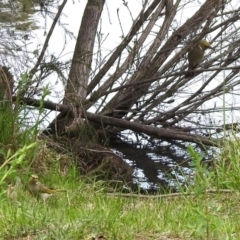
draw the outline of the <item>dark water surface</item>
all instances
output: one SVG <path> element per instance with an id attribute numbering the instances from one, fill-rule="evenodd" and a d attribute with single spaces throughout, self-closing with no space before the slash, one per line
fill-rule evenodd
<path id="1" fill-rule="evenodd" d="M 180 185 L 184 186 L 191 183 L 192 177 L 193 179 L 194 170 L 191 166 L 192 161 L 187 151 L 187 145 L 179 142 L 170 143 L 168 142 L 163 142 L 158 146 L 151 147 L 147 147 L 143 145 L 136 145 L 122 142 L 118 144 L 111 144 L 110 147 L 125 160 L 128 164 L 134 168 L 133 178 L 133 182 L 137 184 L 141 189 L 149 192 L 162 191 L 171 189 L 173 191 L 177 191 Z M 212 157 L 212 151 L 207 150 L 200 147 L 195 144 L 191 144 L 199 154 L 205 153 L 205 159 Z"/>

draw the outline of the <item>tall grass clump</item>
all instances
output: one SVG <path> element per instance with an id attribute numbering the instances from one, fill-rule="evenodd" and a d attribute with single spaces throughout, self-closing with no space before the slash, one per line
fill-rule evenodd
<path id="1" fill-rule="evenodd" d="M 217 188 L 226 189 L 239 190 L 240 188 L 240 141 L 236 136 L 230 140 L 226 140 L 223 146 L 219 155 L 214 160 L 212 168 L 215 174 L 214 183 Z"/>
<path id="2" fill-rule="evenodd" d="M 16 91 L 16 97 L 14 98 L 14 102 L 10 99 L 6 101 L 6 99 L 1 99 L 0 102 L 0 185 L 5 186 L 14 180 L 18 174 L 16 172 L 21 169 L 22 172 L 29 170 L 29 165 L 34 157 L 36 153 L 36 149 L 42 144 L 38 139 L 39 132 L 43 122 L 46 116 L 46 113 L 41 103 L 40 108 L 27 107 L 21 100 L 20 96 L 23 90 L 23 86 L 25 86 L 29 80 L 27 74 L 23 74 L 20 79 L 19 84 Z M 43 93 L 40 99 L 40 101 L 42 104 L 44 100 L 49 94 L 48 87 L 43 88 Z"/>

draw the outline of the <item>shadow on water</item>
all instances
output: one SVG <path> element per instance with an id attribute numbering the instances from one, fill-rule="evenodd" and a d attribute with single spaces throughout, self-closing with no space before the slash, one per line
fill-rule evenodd
<path id="1" fill-rule="evenodd" d="M 179 186 L 183 187 L 192 183 L 194 173 L 194 169 L 190 166 L 191 158 L 187 152 L 187 144 L 174 141 L 175 142 L 161 142 L 161 144 L 157 144 L 152 147 L 145 147 L 142 145 L 136 145 L 124 142 L 111 144 L 110 147 L 115 151 L 130 165 L 134 168 L 133 178 L 133 182 L 138 188 L 140 192 L 154 193 L 155 191 L 164 192 L 168 191 L 175 192 L 179 190 Z M 191 144 L 199 154 L 204 154 L 204 161 L 212 157 L 214 153 L 214 149 L 205 149 L 200 146 L 195 144 Z"/>

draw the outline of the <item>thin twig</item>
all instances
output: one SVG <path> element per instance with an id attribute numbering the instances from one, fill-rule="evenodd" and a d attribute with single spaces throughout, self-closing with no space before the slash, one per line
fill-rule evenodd
<path id="1" fill-rule="evenodd" d="M 67 0 L 64 0 L 62 4 L 59 6 L 58 11 L 54 19 L 50 29 L 48 33 L 45 41 L 41 52 L 36 63 L 34 67 L 30 70 L 29 75 L 30 78 L 36 73 L 37 69 L 41 63 L 45 54 L 46 51 L 49 44 L 49 42 L 55 27 L 59 19 L 64 7 L 67 2 Z"/>
<path id="2" fill-rule="evenodd" d="M 185 196 L 196 195 L 196 193 L 194 192 L 186 192 L 182 193 L 171 193 L 167 194 L 153 195 L 135 194 L 119 193 L 107 193 L 108 196 L 117 197 L 124 197 L 128 198 L 132 197 L 137 198 L 154 199 L 169 198 L 180 197 Z M 227 189 L 210 189 L 205 191 L 202 193 L 215 194 L 221 193 L 226 194 L 231 193 L 235 193 L 235 191 Z"/>

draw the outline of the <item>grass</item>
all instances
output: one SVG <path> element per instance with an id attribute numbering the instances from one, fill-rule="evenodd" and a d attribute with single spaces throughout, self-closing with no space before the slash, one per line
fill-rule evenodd
<path id="1" fill-rule="evenodd" d="M 189 152 L 192 157 L 195 170 L 194 181 L 187 189 L 181 190 L 178 196 L 169 195 L 161 197 L 134 195 L 126 196 L 119 194 L 118 196 L 108 193 L 108 183 L 101 181 L 97 182 L 85 177 L 81 176 L 76 168 L 70 164 L 71 160 L 66 155 L 54 154 L 50 151 L 40 142 L 35 143 L 37 131 L 30 129 L 27 134 L 20 134 L 18 140 L 14 142 L 14 148 L 10 148 L 12 139 L 6 137 L 6 142 L 0 146 L 1 161 L 0 174 L 0 239 L 7 240 L 57 239 L 70 240 L 88 239 L 93 240 L 103 239 L 118 240 L 146 240 L 150 239 L 159 240 L 165 239 L 169 240 L 202 239 L 240 239 L 240 210 L 239 205 L 240 173 L 240 143 L 237 139 L 233 141 L 227 141 L 220 154 L 213 162 L 212 168 L 207 168 L 201 164 L 202 157 L 189 148 Z M 31 196 L 23 186 L 27 183 L 29 176 L 34 173 L 38 173 L 41 183 L 54 187 L 67 189 L 67 193 L 57 193 L 44 203 Z M 16 176 L 20 178 L 22 183 L 22 187 L 7 186 L 7 181 L 11 182 Z M 228 189 L 231 191 L 223 193 L 218 189 Z M 208 189 L 216 189 L 215 193 L 210 193 Z"/>
<path id="2" fill-rule="evenodd" d="M 105 188 L 102 184 L 92 183 L 88 183 L 84 179 L 77 176 L 76 171 L 70 171 L 64 176 L 53 172 L 41 177 L 43 183 L 55 183 L 53 187 L 68 189 L 67 193 L 57 193 L 48 200 L 46 204 L 34 198 L 22 187 L 19 191 L 17 199 L 9 199 L 6 194 L 2 195 L 0 202 L 1 206 L 0 211 L 0 239 L 72 239 L 115 239 L 123 239 L 127 240 L 138 239 L 230 239 L 240 239 L 239 191 L 225 194 L 217 193 L 213 194 L 197 191 L 196 186 L 188 191 L 196 190 L 194 194 L 164 197 L 166 198 L 143 197 L 134 195 L 128 198 L 121 196 L 115 196 L 107 193 L 107 185 Z M 26 178 L 21 180 L 27 182 Z"/>

